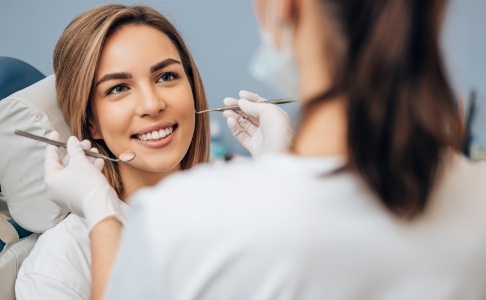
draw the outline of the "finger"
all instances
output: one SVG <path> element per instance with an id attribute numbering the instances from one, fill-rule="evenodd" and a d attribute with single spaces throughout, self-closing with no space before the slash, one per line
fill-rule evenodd
<path id="1" fill-rule="evenodd" d="M 102 158 L 97 158 L 93 163 L 93 164 L 98 170 L 102 171 L 103 168 L 105 163 L 105 160 L 101 159 Z"/>
<path id="2" fill-rule="evenodd" d="M 241 128 L 240 124 L 237 119 L 233 118 L 228 118 L 227 121 L 228 126 L 230 129 L 234 137 L 248 150 L 251 143 L 251 136 Z"/>
<path id="3" fill-rule="evenodd" d="M 239 104 L 241 110 L 249 116 L 256 118 L 260 120 L 264 117 L 273 118 L 276 116 L 274 115 L 286 114 L 284 110 L 274 104 L 268 103 L 256 103 L 249 101 L 245 99 L 240 99 Z"/>
<path id="4" fill-rule="evenodd" d="M 238 118 L 242 116 L 240 110 L 236 111 L 230 110 L 224 110 L 226 111 L 222 111 L 224 112 L 222 113 L 225 118 Z"/>
<path id="5" fill-rule="evenodd" d="M 267 101 L 267 99 L 260 96 L 259 95 L 249 91 L 243 90 L 242 89 L 239 93 L 240 98 L 242 99 L 246 99 L 252 102 L 260 102 Z"/>
<path id="6" fill-rule="evenodd" d="M 237 120 L 244 119 L 248 120 L 256 126 L 259 126 L 260 122 L 259 123 L 259 118 L 251 116 L 247 114 L 240 110 L 235 111 L 229 110 L 223 112 L 223 116 L 226 118 L 234 118 Z"/>
<path id="7" fill-rule="evenodd" d="M 230 130 L 234 136 L 236 136 L 239 130 L 239 125 L 236 118 L 232 117 L 231 117 L 227 119 L 227 124 Z"/>
<path id="8" fill-rule="evenodd" d="M 92 162 L 92 163 L 97 169 L 101 171 L 103 169 L 105 161 L 103 159 L 99 158 L 95 158 Z M 89 150 L 96 153 L 99 153 L 99 151 L 98 149 L 93 147 Z"/>
<path id="9" fill-rule="evenodd" d="M 62 166 L 64 167 L 68 165 L 70 160 L 70 158 L 69 154 L 66 154 L 63 158 L 61 164 L 62 162 Z"/>
<path id="10" fill-rule="evenodd" d="M 238 106 L 238 100 L 234 98 L 228 97 L 226 98 L 224 98 L 223 101 L 226 107 L 227 106 Z M 227 110 L 223 111 L 223 117 L 224 116 L 226 117 L 229 113 L 224 114 L 226 112 L 235 112 L 236 114 L 240 114 L 242 113 L 240 109 L 237 109 L 233 110 Z"/>
<path id="11" fill-rule="evenodd" d="M 95 163 L 93 162 L 97 159 L 95 157 L 89 156 L 88 155 L 86 156 L 88 160 L 92 163 Z M 84 150 L 89 150 L 91 152 L 99 153 L 99 150 L 97 148 L 93 147 L 94 148 L 86 149 Z"/>
<path id="12" fill-rule="evenodd" d="M 232 132 L 234 136 L 240 135 L 243 132 L 250 136 L 251 137 L 255 132 L 258 128 L 258 126 L 257 126 L 249 120 L 241 117 L 237 117 L 239 118 L 229 118 L 227 121 L 228 126 Z"/>
<path id="13" fill-rule="evenodd" d="M 89 160 L 97 169 L 101 171 L 105 165 L 105 160 L 101 158 L 97 158 L 89 156 L 86 156 Z M 97 153 L 100 153 L 99 149 L 94 147 L 90 149 L 89 150 L 89 151 Z"/>
<path id="14" fill-rule="evenodd" d="M 258 128 L 252 121 L 245 118 L 238 118 L 237 121 L 239 124 L 240 130 L 245 132 L 246 133 L 250 136 L 253 136 L 255 132 Z"/>
<path id="15" fill-rule="evenodd" d="M 238 105 L 238 100 L 234 98 L 228 97 L 227 97 L 223 99 L 224 105 Z"/>
<path id="16" fill-rule="evenodd" d="M 90 163 L 92 163 L 97 169 L 101 171 L 103 169 L 104 165 L 104 160 L 100 158 L 96 158 L 91 156 L 86 155 L 86 157 Z M 90 152 L 99 153 L 99 151 L 97 148 L 93 147 L 89 149 L 85 149 L 85 150 L 89 150 Z"/>
<path id="17" fill-rule="evenodd" d="M 45 155 L 44 165 L 45 173 L 45 178 L 49 178 L 56 174 L 59 169 L 62 169 L 62 166 L 59 155 L 59 147 L 57 146 L 51 145 L 47 145 Z M 52 131 L 48 136 L 48 138 L 58 141 L 60 140 L 60 136 L 58 132 L 56 131 Z"/>
<path id="18" fill-rule="evenodd" d="M 91 147 L 91 142 L 88 140 L 84 140 L 80 142 L 81 149 L 82 148 L 86 150 L 90 149 Z"/>
<path id="19" fill-rule="evenodd" d="M 56 131 L 54 131 L 56 130 L 52 131 L 48 134 L 48 138 L 56 141 L 60 141 L 60 134 Z"/>
<path id="20" fill-rule="evenodd" d="M 243 112 L 252 117 L 259 118 L 262 113 L 263 110 L 266 109 L 268 104 L 255 103 L 245 99 L 240 99 L 239 104 L 240 107 Z"/>
<path id="21" fill-rule="evenodd" d="M 72 161 L 79 159 L 86 159 L 86 156 L 83 149 L 80 144 L 80 142 L 76 137 L 72 136 L 70 136 L 67 142 L 67 151 L 70 156 Z"/>

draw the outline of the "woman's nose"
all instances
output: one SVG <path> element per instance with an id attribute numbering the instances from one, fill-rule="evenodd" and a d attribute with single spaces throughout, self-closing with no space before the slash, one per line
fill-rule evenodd
<path id="1" fill-rule="evenodd" d="M 140 95 L 138 107 L 138 115 L 142 117 L 147 116 L 154 117 L 158 115 L 162 111 L 166 109 L 166 103 L 163 98 L 159 91 L 157 91 L 157 87 L 152 87 L 143 89 Z"/>

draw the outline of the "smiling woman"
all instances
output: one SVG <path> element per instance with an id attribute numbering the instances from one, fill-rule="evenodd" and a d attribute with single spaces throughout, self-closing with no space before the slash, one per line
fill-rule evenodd
<path id="1" fill-rule="evenodd" d="M 193 59 L 176 28 L 163 16 L 151 8 L 140 6 L 105 5 L 88 11 L 75 18 L 67 27 L 56 45 L 53 59 L 58 103 L 73 135 L 82 140 L 87 140 L 103 154 L 116 158 L 125 151 L 136 152 L 136 158 L 127 164 L 106 163 L 103 172 L 121 200 L 126 200 L 136 191 L 144 187 L 151 186 L 170 174 L 209 161 L 209 117 L 205 115 L 195 115 L 195 111 L 207 109 L 206 97 L 201 79 Z M 43 234 L 29 257 L 23 264 L 16 283 L 17 299 L 91 299 L 91 261 L 88 226 L 83 219 L 71 214 L 56 226 Z"/>
<path id="2" fill-rule="evenodd" d="M 106 40 L 101 53 L 95 77 L 95 84 L 90 105 L 92 116 L 89 122 L 90 135 L 96 141 L 102 140 L 113 154 L 117 155 L 128 149 L 138 154 L 132 164 L 118 165 L 118 170 L 123 183 L 122 198 L 129 197 L 133 192 L 141 187 L 154 184 L 164 177 L 181 169 L 181 162 L 189 149 L 194 131 L 196 117 L 194 112 L 195 106 L 190 83 L 184 71 L 179 53 L 166 34 L 150 26 L 137 24 L 122 26 Z"/>

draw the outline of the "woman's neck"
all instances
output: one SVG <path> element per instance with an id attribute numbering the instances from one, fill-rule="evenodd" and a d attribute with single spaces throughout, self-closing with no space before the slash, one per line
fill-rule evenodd
<path id="1" fill-rule="evenodd" d="M 322 5 L 316 1 L 301 1 L 302 6 L 295 20 L 294 51 L 299 68 L 300 84 L 300 93 L 303 107 L 306 102 L 318 95 L 327 91 L 335 84 L 335 78 L 339 63 L 348 46 L 330 19 L 322 17 Z M 295 138 L 293 148 L 296 154 L 316 156 L 347 155 L 347 112 L 346 99 L 342 97 L 335 97 L 313 107 L 301 121 L 300 129 Z"/>
<path id="2" fill-rule="evenodd" d="M 340 155 L 346 155 L 347 149 L 347 122 L 346 99 L 342 96 L 326 100 L 321 104 L 314 106 L 301 122 L 300 129 L 296 136 L 294 146 L 294 150 L 297 154 L 317 156 Z M 326 47 L 324 42 L 315 41 L 314 47 L 298 47 L 297 58 L 299 66 L 300 76 L 300 90 L 302 105 L 304 108 L 308 101 L 332 88 L 333 82 L 333 64 L 329 58 L 333 55 L 326 55 L 331 50 Z M 304 35 L 312 30 L 303 31 Z"/>
<path id="3" fill-rule="evenodd" d="M 346 155 L 347 144 L 346 140 L 347 132 L 347 123 L 346 100 L 342 97 L 336 97 L 334 98 L 325 100 L 322 104 L 315 105 L 301 122 L 300 129 L 295 138 L 294 149 L 297 154 L 317 156 L 330 155 Z M 300 66 L 300 89 L 302 105 L 304 108 L 307 102 L 331 88 L 333 83 L 331 73 L 331 67 L 326 55 L 322 55 L 325 47 L 321 45 L 320 47 L 301 49 L 305 54 L 299 53 L 298 62 Z"/>
<path id="4" fill-rule="evenodd" d="M 300 129 L 295 137 L 293 150 L 297 155 L 320 156 L 336 156 L 334 155 L 346 156 L 347 152 L 347 131 L 346 104 L 345 99 L 339 98 L 335 98 L 327 101 L 315 107 L 308 113 L 306 117 L 301 123 Z"/>
<path id="5" fill-rule="evenodd" d="M 120 175 L 122 179 L 124 190 L 122 195 L 120 195 L 121 200 L 125 202 L 137 191 L 142 188 L 147 187 L 153 186 L 159 182 L 164 178 L 180 170 L 180 167 L 174 169 L 164 173 L 144 171 L 139 169 L 134 168 L 128 165 L 121 165 L 119 169 Z"/>

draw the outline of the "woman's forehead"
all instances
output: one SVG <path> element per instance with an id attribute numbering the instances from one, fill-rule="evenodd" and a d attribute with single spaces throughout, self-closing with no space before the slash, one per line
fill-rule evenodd
<path id="1" fill-rule="evenodd" d="M 127 68 L 130 69 L 140 67 L 150 67 L 163 60 L 170 58 L 180 61 L 180 56 L 178 50 L 168 36 L 163 32 L 153 27 L 147 25 L 129 24 L 121 27 L 111 35 L 106 41 L 102 50 L 98 66 L 98 72 L 104 72 L 107 68 L 106 72 L 125 72 Z"/>

